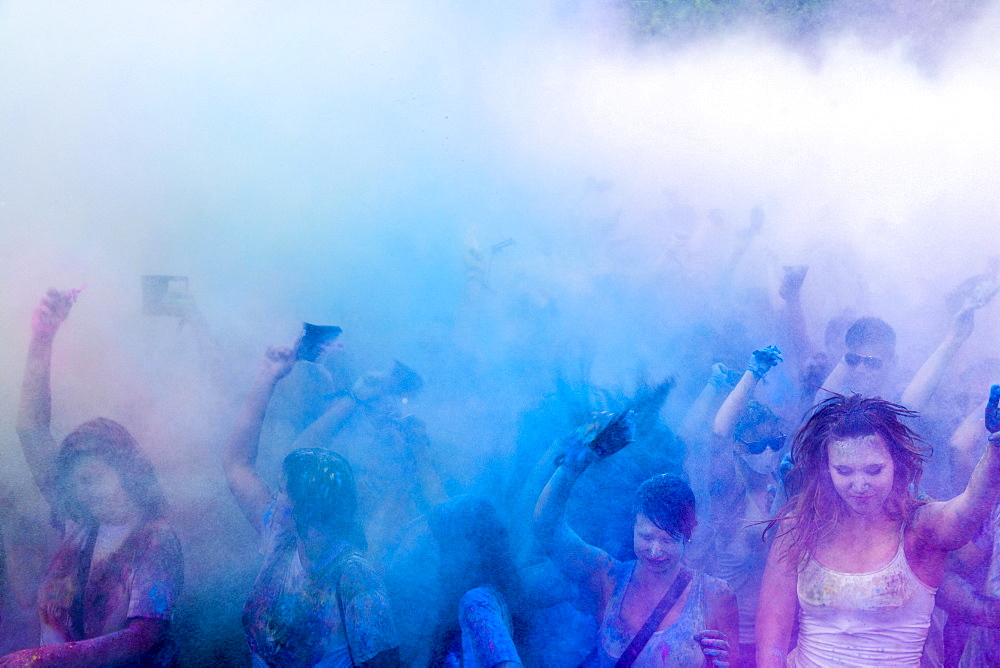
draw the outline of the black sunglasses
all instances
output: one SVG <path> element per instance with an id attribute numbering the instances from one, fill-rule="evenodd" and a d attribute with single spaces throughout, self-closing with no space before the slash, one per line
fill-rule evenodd
<path id="1" fill-rule="evenodd" d="M 859 363 L 863 363 L 868 368 L 872 370 L 877 370 L 881 368 L 883 364 L 882 359 L 877 357 L 863 356 L 850 352 L 845 354 L 844 361 L 849 367 L 856 367 Z"/>
<path id="2" fill-rule="evenodd" d="M 747 441 L 737 435 L 736 440 L 745 446 L 750 454 L 760 454 L 769 448 L 774 451 L 780 450 L 784 445 L 786 437 L 783 433 L 778 435 L 754 441 Z"/>

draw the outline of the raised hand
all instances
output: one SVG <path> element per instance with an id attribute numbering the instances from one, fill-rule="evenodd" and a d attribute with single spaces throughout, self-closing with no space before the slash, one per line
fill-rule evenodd
<path id="1" fill-rule="evenodd" d="M 710 665 L 722 668 L 726 668 L 730 666 L 729 657 L 729 651 L 730 647 L 726 636 L 722 631 L 716 630 L 704 630 L 693 635 L 695 641 L 699 643 L 706 658 Z"/>
<path id="2" fill-rule="evenodd" d="M 805 265 L 798 265 L 796 266 L 783 266 L 784 273 L 782 282 L 779 291 L 779 295 L 783 300 L 788 301 L 798 297 L 809 267 Z"/>
<path id="3" fill-rule="evenodd" d="M 261 362 L 260 371 L 261 375 L 265 376 L 273 382 L 279 380 L 287 375 L 291 370 L 296 360 L 294 348 L 285 346 L 273 346 L 268 348 Z"/>
<path id="4" fill-rule="evenodd" d="M 722 389 L 727 387 L 731 388 L 735 386 L 738 381 L 741 374 L 728 368 L 722 362 L 718 362 L 712 365 L 711 370 L 710 382 L 716 389 Z"/>
<path id="5" fill-rule="evenodd" d="M 562 439 L 563 453 L 558 459 L 561 465 L 577 473 L 581 472 L 587 468 L 597 457 L 596 453 L 589 447 L 589 443 L 593 440 L 599 428 L 598 423 L 589 423 L 573 430 L 569 435 Z"/>
<path id="6" fill-rule="evenodd" d="M 755 350 L 752 354 L 751 359 L 748 365 L 748 371 L 751 371 L 757 379 L 761 379 L 772 368 L 782 361 L 781 352 L 776 346 L 771 345 L 763 349 Z"/>
<path id="7" fill-rule="evenodd" d="M 31 322 L 33 335 L 37 337 L 53 337 L 62 323 L 66 319 L 82 288 L 60 291 L 51 288 L 33 312 Z"/>
<path id="8" fill-rule="evenodd" d="M 968 296 L 966 300 L 966 306 L 973 308 L 981 308 L 990 302 L 1000 289 L 1000 282 L 995 277 L 978 283 Z"/>
<path id="9" fill-rule="evenodd" d="M 985 424 L 987 429 L 991 434 L 991 442 L 995 445 L 1000 442 L 1000 385 L 995 384 L 991 386 L 989 397 L 985 411 Z M 998 437 L 994 440 L 992 436 Z"/>

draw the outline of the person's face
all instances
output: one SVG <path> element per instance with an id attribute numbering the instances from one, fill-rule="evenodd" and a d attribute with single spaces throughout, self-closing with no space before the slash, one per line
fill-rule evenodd
<path id="1" fill-rule="evenodd" d="M 842 359 L 850 370 L 851 382 L 851 389 L 863 394 L 873 394 L 880 390 L 887 373 L 892 367 L 895 360 L 893 346 L 864 343 L 848 351 Z"/>
<path id="2" fill-rule="evenodd" d="M 679 564 L 684 552 L 684 539 L 671 536 L 668 532 L 658 527 L 644 514 L 640 513 L 636 516 L 633 535 L 633 548 L 638 559 L 648 570 L 656 572 L 667 572 Z"/>
<path id="3" fill-rule="evenodd" d="M 832 482 L 837 492 L 852 512 L 862 515 L 874 515 L 883 511 L 885 501 L 892 495 L 894 476 L 894 462 L 881 436 L 870 435 L 861 437 L 832 441 L 828 447 L 828 467 Z"/>
<path id="4" fill-rule="evenodd" d="M 136 513 L 135 505 L 124 488 L 118 471 L 99 457 L 88 455 L 78 459 L 69 476 L 69 483 L 74 498 L 87 509 L 99 523 L 118 524 L 129 521 Z"/>
<path id="5" fill-rule="evenodd" d="M 775 420 L 767 420 L 741 431 L 737 436 L 743 442 L 738 442 L 737 449 L 738 454 L 751 470 L 760 474 L 769 474 L 775 470 L 781 458 L 781 453 L 785 440 L 779 423 Z M 756 453 L 749 452 L 751 446 L 746 444 L 754 445 L 754 449 L 761 449 Z M 778 446 L 777 450 L 772 448 Z"/>

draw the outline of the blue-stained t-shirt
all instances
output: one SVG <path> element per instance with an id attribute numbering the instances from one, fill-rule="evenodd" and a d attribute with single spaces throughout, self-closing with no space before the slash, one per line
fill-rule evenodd
<path id="1" fill-rule="evenodd" d="M 364 559 L 346 542 L 334 548 L 326 566 L 307 573 L 301 563 L 289 510 L 271 503 L 265 511 L 263 537 L 264 562 L 244 607 L 243 624 L 256 666 L 315 666 L 345 668 L 368 661 L 380 653 L 398 647 L 398 640 L 387 595 L 381 579 Z M 338 583 L 343 605 L 343 618 L 337 600 Z"/>

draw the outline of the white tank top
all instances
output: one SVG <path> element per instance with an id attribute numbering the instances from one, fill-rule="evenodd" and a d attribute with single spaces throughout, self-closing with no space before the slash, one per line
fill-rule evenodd
<path id="1" fill-rule="evenodd" d="M 797 592 L 800 609 L 800 627 L 797 646 L 789 656 L 787 665 L 797 668 L 844 665 L 861 667 L 890 666 L 918 666 L 934 608 L 936 589 L 921 582 L 911 569 L 905 556 L 903 530 L 901 528 L 898 549 L 892 560 L 878 570 L 867 573 L 841 573 L 826 568 L 810 557 L 797 576 Z"/>

